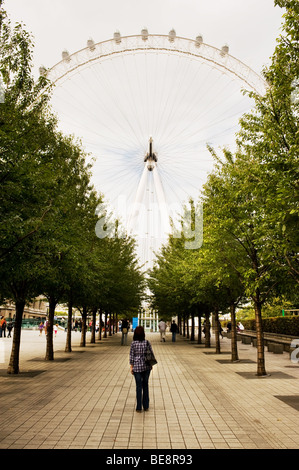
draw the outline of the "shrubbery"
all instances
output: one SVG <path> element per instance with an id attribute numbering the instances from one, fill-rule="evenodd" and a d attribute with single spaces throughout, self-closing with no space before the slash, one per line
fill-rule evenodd
<path id="1" fill-rule="evenodd" d="M 272 333 L 289 335 L 299 337 L 299 316 L 288 316 L 286 317 L 270 317 L 262 319 L 263 331 L 265 332 Z M 248 320 L 242 320 L 242 324 L 244 325 L 245 329 L 251 330 L 255 330 L 255 319 Z"/>

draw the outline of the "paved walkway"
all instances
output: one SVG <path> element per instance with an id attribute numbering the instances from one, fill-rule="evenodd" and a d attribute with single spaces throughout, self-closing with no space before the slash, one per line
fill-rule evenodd
<path id="1" fill-rule="evenodd" d="M 222 355 L 216 355 L 212 346 L 209 350 L 181 337 L 173 344 L 169 333 L 166 343 L 161 343 L 159 335 L 153 333 L 147 335 L 153 346 L 158 362 L 150 376 L 150 412 L 139 414 L 135 412 L 135 384 L 133 376 L 129 372 L 129 347 L 132 337 L 130 332 L 128 346 L 120 346 L 120 333 L 91 345 L 88 333 L 86 348 L 79 348 L 80 334 L 73 332 L 73 353 L 64 353 L 65 333 L 60 330 L 55 340 L 55 361 L 45 362 L 45 336 L 40 337 L 39 332 L 22 330 L 22 335 L 19 376 L 8 376 L 6 372 L 11 346 L 11 338 L 0 338 L 0 385 L 1 399 L 0 428 L 0 449 L 299 449 L 299 365 L 291 362 L 288 354 L 278 355 L 266 352 L 266 368 L 270 376 L 262 378 L 256 376 L 256 349 L 252 346 L 238 343 L 240 362 L 230 363 L 230 339 L 221 339 Z"/>

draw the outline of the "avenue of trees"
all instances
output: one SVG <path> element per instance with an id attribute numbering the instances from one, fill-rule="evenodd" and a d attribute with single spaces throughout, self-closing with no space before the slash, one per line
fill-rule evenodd
<path id="1" fill-rule="evenodd" d="M 284 297 L 298 304 L 299 270 L 299 226 L 298 222 L 299 202 L 299 134 L 298 130 L 299 100 L 298 93 L 299 79 L 299 4 L 296 0 L 275 0 L 275 5 L 285 9 L 282 33 L 277 42 L 270 66 L 261 72 L 267 83 L 267 89 L 264 97 L 250 92 L 255 107 L 241 118 L 239 131 L 236 137 L 237 150 L 233 153 L 224 148 L 220 156 L 210 147 L 211 153 L 215 160 L 214 170 L 208 177 L 198 202 L 189 201 L 194 214 L 202 207 L 203 211 L 203 245 L 193 250 L 187 250 L 183 230 L 181 236 L 174 232 L 159 254 L 156 265 L 150 274 L 149 285 L 153 293 L 153 304 L 164 315 L 177 315 L 184 320 L 205 317 L 207 323 L 212 312 L 216 317 L 216 350 L 220 353 L 220 345 L 217 319 L 219 312 L 230 312 L 232 323 L 232 361 L 239 360 L 235 337 L 235 312 L 237 307 L 250 301 L 254 308 L 257 337 L 257 375 L 266 375 L 263 341 L 262 322 L 263 307 L 273 299 Z M 209 345 L 209 334 L 205 334 L 205 344 Z M 198 341 L 202 342 L 199 331 Z M 193 224 L 197 223 L 194 215 Z"/>
<path id="2" fill-rule="evenodd" d="M 57 303 L 67 304 L 69 308 L 66 351 L 71 351 L 71 324 L 73 307 L 79 308 L 82 314 L 83 323 L 81 346 L 85 345 L 86 322 L 87 314 L 92 314 L 94 329 L 96 314 L 123 315 L 137 310 L 143 297 L 144 281 L 136 260 L 134 239 L 126 237 L 97 237 L 95 230 L 97 222 L 106 215 L 99 210 L 104 201 L 102 195 L 97 193 L 91 183 L 91 169 L 82 145 L 71 136 L 63 135 L 58 129 L 57 121 L 49 105 L 51 89 L 44 76 L 34 81 L 32 67 L 33 41 L 20 23 L 12 26 L 0 0 L 0 76 L 3 95 L 0 105 L 0 289 L 1 304 L 7 300 L 14 301 L 16 308 L 12 349 L 7 372 L 16 375 L 19 371 L 19 358 L 22 318 L 25 305 L 41 294 L 49 301 L 49 310 L 45 359 L 53 361 L 53 322 Z"/>
<path id="3" fill-rule="evenodd" d="M 25 305 L 41 294 L 49 301 L 49 320 L 45 358 L 53 361 L 53 321 L 57 304 L 67 304 L 69 311 L 65 351 L 71 352 L 71 324 L 73 308 L 80 309 L 83 322 L 81 345 L 85 345 L 87 315 L 91 313 L 94 327 L 96 317 L 130 314 L 137 311 L 145 292 L 145 282 L 136 260 L 134 239 L 119 236 L 99 238 L 94 229 L 105 214 L 100 210 L 105 196 L 96 192 L 91 182 L 92 169 L 81 143 L 59 131 L 57 121 L 50 108 L 51 87 L 44 76 L 34 80 L 32 69 L 33 41 L 20 23 L 12 27 L 0 0 L 0 182 L 0 291 L 1 303 L 12 299 L 16 307 L 12 350 L 7 372 L 18 374 L 22 319 Z M 265 96 L 250 93 L 254 104 L 253 110 L 242 117 L 236 138 L 237 150 L 233 153 L 226 149 L 219 155 L 210 147 L 215 163 L 214 170 L 209 176 L 198 201 L 190 201 L 185 208 L 185 215 L 192 213 L 190 221 L 182 215 L 182 226 L 191 223 L 191 233 L 196 232 L 199 218 L 203 216 L 203 244 L 190 250 L 185 230 L 174 230 L 158 255 L 157 262 L 148 279 L 148 285 L 152 293 L 152 304 L 165 318 L 177 315 L 185 330 L 187 321 L 204 318 L 208 327 L 213 312 L 215 320 L 216 351 L 220 352 L 218 312 L 230 312 L 232 323 L 232 361 L 238 360 L 235 326 L 237 308 L 250 302 L 254 309 L 257 334 L 257 375 L 266 375 L 262 326 L 263 309 L 274 299 L 284 298 L 298 305 L 299 263 L 298 209 L 299 195 L 299 139 L 298 126 L 299 104 L 299 5 L 297 0 L 274 0 L 275 5 L 284 9 L 284 20 L 270 66 L 262 71 L 267 87 Z M 206 347 L 210 345 L 209 327 L 204 339 Z M 194 326 L 189 339 L 194 340 Z M 202 342 L 200 329 L 197 342 Z"/>

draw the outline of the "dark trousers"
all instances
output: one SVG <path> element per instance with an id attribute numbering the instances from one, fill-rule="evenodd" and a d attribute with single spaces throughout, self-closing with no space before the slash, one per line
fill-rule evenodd
<path id="1" fill-rule="evenodd" d="M 136 383 L 136 391 L 137 405 L 136 410 L 142 410 L 142 405 L 145 410 L 149 408 L 149 392 L 148 385 L 150 373 L 150 369 L 142 372 L 134 372 L 134 375 Z"/>

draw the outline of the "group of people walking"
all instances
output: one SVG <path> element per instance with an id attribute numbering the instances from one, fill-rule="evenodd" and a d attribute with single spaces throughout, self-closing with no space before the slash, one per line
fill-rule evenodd
<path id="1" fill-rule="evenodd" d="M 160 340 L 161 342 L 165 342 L 166 340 L 165 336 L 166 330 L 166 324 L 162 319 L 158 324 L 158 326 L 160 334 Z M 172 334 L 172 342 L 175 342 L 176 340 L 176 335 L 178 332 L 178 327 L 174 320 L 173 320 L 171 325 L 170 327 L 170 331 Z"/>
<path id="2" fill-rule="evenodd" d="M 0 337 L 6 337 L 6 328 L 7 330 L 7 337 L 11 337 L 11 333 L 13 328 L 13 322 L 10 320 L 7 322 L 4 316 L 1 316 L 0 319 Z"/>

